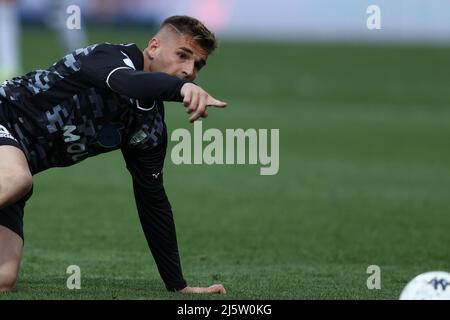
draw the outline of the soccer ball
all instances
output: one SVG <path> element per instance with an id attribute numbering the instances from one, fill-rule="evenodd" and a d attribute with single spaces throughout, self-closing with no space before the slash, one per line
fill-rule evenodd
<path id="1" fill-rule="evenodd" d="M 445 272 L 441 271 L 435 271 L 431 272 L 427 272 L 419 275 L 412 279 L 405 287 L 402 292 L 400 296 L 400 300 L 450 300 L 450 273 Z"/>

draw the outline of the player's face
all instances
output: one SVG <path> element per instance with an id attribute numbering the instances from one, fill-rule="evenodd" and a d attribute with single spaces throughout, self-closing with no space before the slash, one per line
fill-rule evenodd
<path id="1" fill-rule="evenodd" d="M 155 38 L 151 40 L 147 49 L 147 50 L 151 57 L 150 71 L 157 72 L 162 72 L 184 79 L 194 81 L 198 73 L 205 66 L 208 55 L 196 42 L 189 37 L 184 35 L 170 34 L 169 36 L 160 38 Z"/>

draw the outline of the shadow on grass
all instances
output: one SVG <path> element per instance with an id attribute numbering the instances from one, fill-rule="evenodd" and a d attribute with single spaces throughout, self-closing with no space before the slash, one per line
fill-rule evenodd
<path id="1" fill-rule="evenodd" d="M 68 289 L 66 283 L 67 279 L 60 277 L 54 277 L 52 278 L 27 278 L 21 279 L 15 291 L 13 292 L 0 295 L 0 299 L 15 300 L 28 299 L 51 300 L 58 299 L 67 300 L 80 299 L 121 300 L 129 299 L 138 300 L 166 299 L 175 294 L 167 292 L 161 281 L 156 280 L 138 279 L 115 279 L 99 277 L 95 278 L 86 277 L 82 278 L 81 285 L 81 289 Z"/>
<path id="2" fill-rule="evenodd" d="M 54 277 L 52 278 L 41 279 L 36 278 L 32 279 L 28 278 L 22 279 L 14 292 L 0 294 L 0 300 L 188 300 L 211 299 L 226 299 L 232 297 L 225 295 L 219 295 L 187 294 L 168 292 L 162 282 L 157 279 L 153 280 L 143 279 L 115 279 L 99 277 L 93 278 L 83 278 L 81 284 L 81 289 L 75 289 L 71 290 L 67 288 L 66 283 L 67 279 L 60 277 Z"/>

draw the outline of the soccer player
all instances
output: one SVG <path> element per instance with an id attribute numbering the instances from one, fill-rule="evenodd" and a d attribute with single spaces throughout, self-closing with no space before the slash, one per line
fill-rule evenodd
<path id="1" fill-rule="evenodd" d="M 163 165 L 167 144 L 167 133 L 164 117 L 163 101 L 183 102 L 191 122 L 207 115 L 207 106 L 225 107 L 226 103 L 216 99 L 193 82 L 198 72 L 205 66 L 207 58 L 217 46 L 215 36 L 197 19 L 185 15 L 166 18 L 157 34 L 148 42 L 148 46 L 142 51 L 134 44 L 116 45 L 107 43 L 94 45 L 74 51 L 46 70 L 38 70 L 5 82 L 0 87 L 0 291 L 10 291 L 15 289 L 23 247 L 23 219 L 25 203 L 32 194 L 32 176 L 48 168 L 69 166 L 96 155 L 120 148 L 132 178 L 135 198 L 141 224 L 147 241 L 167 290 L 188 293 L 226 293 L 223 285 L 217 284 L 207 287 L 190 287 L 183 278 L 172 211 L 163 184 Z"/>

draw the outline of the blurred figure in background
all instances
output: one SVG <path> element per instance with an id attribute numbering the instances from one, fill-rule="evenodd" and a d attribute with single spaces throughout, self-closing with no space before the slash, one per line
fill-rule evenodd
<path id="1" fill-rule="evenodd" d="M 20 20 L 19 10 L 20 5 L 19 1 L 13 0 L 0 0 L 0 82 L 14 77 L 22 73 L 22 66 Z M 52 0 L 49 10 L 48 19 L 50 26 L 58 35 L 58 39 L 61 45 L 62 52 L 71 52 L 78 48 L 84 47 L 87 43 L 87 39 L 84 25 L 79 29 L 72 29 L 67 28 L 66 22 L 70 14 L 66 11 L 70 5 L 77 4 L 77 1 L 71 0 Z"/>
<path id="2" fill-rule="evenodd" d="M 65 52 L 71 52 L 76 49 L 84 47 L 87 43 L 87 38 L 85 30 L 85 26 L 84 23 L 80 29 L 68 29 L 66 22 L 71 13 L 66 10 L 72 5 L 77 5 L 81 7 L 79 1 L 71 0 L 53 0 L 52 5 L 50 19 L 50 24 L 53 29 L 58 33 L 58 38 L 61 45 L 61 49 Z M 81 16 L 83 16 L 83 12 L 81 10 Z"/>
<path id="3" fill-rule="evenodd" d="M 0 81 L 8 79 L 21 73 L 20 38 L 20 23 L 18 13 L 18 2 L 14 0 L 0 0 Z"/>

